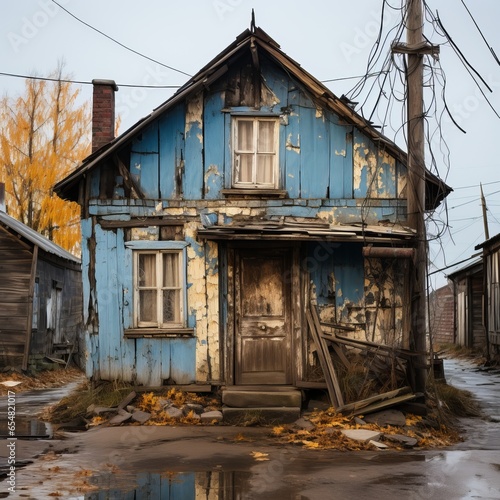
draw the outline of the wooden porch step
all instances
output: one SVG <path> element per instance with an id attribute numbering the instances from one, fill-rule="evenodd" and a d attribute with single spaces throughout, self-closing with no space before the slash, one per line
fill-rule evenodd
<path id="1" fill-rule="evenodd" d="M 276 390 L 263 389 L 257 390 L 249 390 L 245 386 L 245 389 L 235 388 L 227 388 L 222 391 L 222 401 L 225 406 L 235 408 L 300 408 L 302 403 L 302 395 L 301 391 L 296 389 Z"/>
<path id="2" fill-rule="evenodd" d="M 222 406 L 223 422 L 232 425 L 242 426 L 255 425 L 274 425 L 292 423 L 299 419 L 301 414 L 301 407 L 266 407 L 244 408 L 238 408 Z"/>

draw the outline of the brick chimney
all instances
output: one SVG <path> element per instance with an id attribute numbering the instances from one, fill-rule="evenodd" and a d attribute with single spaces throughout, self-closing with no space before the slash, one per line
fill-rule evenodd
<path id="1" fill-rule="evenodd" d="M 115 121 L 115 92 L 119 90 L 116 84 L 113 80 L 107 80 L 96 79 L 92 80 L 93 88 L 92 131 L 92 152 L 94 152 L 114 139 Z"/>

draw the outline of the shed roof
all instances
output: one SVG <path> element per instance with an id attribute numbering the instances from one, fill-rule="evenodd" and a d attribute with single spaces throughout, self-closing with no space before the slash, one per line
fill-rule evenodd
<path id="1" fill-rule="evenodd" d="M 496 244 L 500 242 L 500 233 L 498 233 L 498 234 L 490 238 L 482 243 L 475 246 L 475 250 L 482 249 L 486 249 L 496 245 Z"/>
<path id="2" fill-rule="evenodd" d="M 77 201 L 77 186 L 81 178 L 107 157 L 118 151 L 143 129 L 158 117 L 191 94 L 203 87 L 208 87 L 228 71 L 228 65 L 244 51 L 251 50 L 255 47 L 263 51 L 303 85 L 321 105 L 342 117 L 347 122 L 359 128 L 374 141 L 383 143 L 385 148 L 400 161 L 407 165 L 407 153 L 376 129 L 373 124 L 355 111 L 348 100 L 339 98 L 322 83 L 302 68 L 300 64 L 281 51 L 279 44 L 260 28 L 256 27 L 251 30 L 247 29 L 238 36 L 235 41 L 207 64 L 170 98 L 152 112 L 109 143 L 86 158 L 78 168 L 56 184 L 54 188 L 59 196 Z M 426 209 L 434 209 L 453 189 L 428 170 L 426 170 Z"/>
<path id="3" fill-rule="evenodd" d="M 482 257 L 477 258 L 477 254 L 472 256 L 471 257 L 472 261 L 466 265 L 459 268 L 448 274 L 447 273 L 447 278 L 454 281 L 456 279 L 466 275 L 474 274 L 478 272 L 482 271 L 483 261 Z"/>
<path id="4" fill-rule="evenodd" d="M 23 223 L 15 219 L 4 212 L 0 211 L 0 224 L 5 227 L 16 233 L 41 249 L 46 252 L 67 260 L 80 264 L 80 260 L 72 254 Z"/>

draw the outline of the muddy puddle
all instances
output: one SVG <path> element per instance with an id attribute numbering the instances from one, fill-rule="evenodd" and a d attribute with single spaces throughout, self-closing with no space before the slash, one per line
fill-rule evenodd
<path id="1" fill-rule="evenodd" d="M 15 432 L 12 434 L 7 420 L 0 421 L 0 439 L 5 439 L 9 437 L 15 437 L 19 439 L 51 439 L 53 435 L 53 430 L 51 424 L 32 418 L 22 417 L 18 417 L 15 421 Z"/>
<path id="2" fill-rule="evenodd" d="M 190 472 L 180 473 L 174 472 L 156 473 L 144 472 L 137 474 L 135 487 L 129 488 L 111 487 L 104 488 L 106 481 L 115 482 L 116 478 L 112 475 L 93 478 L 99 491 L 88 493 L 82 498 L 86 500 L 185 500 L 227 500 L 257 498 L 261 499 L 284 500 L 290 499 L 297 500 L 302 498 L 290 490 L 282 489 L 271 494 L 259 489 L 259 485 L 252 479 L 252 473 L 241 471 L 207 471 L 203 472 Z"/>

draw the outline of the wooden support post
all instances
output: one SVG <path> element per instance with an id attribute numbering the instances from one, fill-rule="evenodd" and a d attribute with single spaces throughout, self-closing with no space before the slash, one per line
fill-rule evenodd
<path id="1" fill-rule="evenodd" d="M 426 352 L 426 281 L 427 259 L 426 234 L 424 221 L 425 199 L 425 158 L 424 133 L 423 78 L 423 49 L 409 51 L 408 57 L 407 91 L 408 121 L 407 125 L 408 147 L 408 178 L 407 199 L 408 221 L 410 227 L 416 230 L 416 239 L 415 256 L 411 283 L 412 287 L 410 333 L 414 349 L 418 352 Z M 407 42 L 410 49 L 422 46 L 424 42 L 423 35 L 423 9 L 421 0 L 407 0 Z M 425 393 L 427 360 L 424 354 L 416 364 L 415 390 Z"/>

